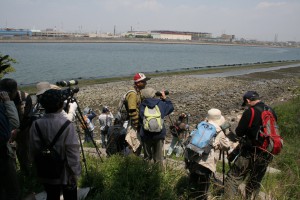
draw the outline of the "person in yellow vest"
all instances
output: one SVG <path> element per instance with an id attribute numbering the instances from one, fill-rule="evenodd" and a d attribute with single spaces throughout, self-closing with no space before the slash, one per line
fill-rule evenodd
<path id="1" fill-rule="evenodd" d="M 147 81 L 151 79 L 151 78 L 145 76 L 145 74 L 141 73 L 136 73 L 134 77 L 133 78 L 134 82 L 134 86 L 129 91 L 126 95 L 125 100 L 125 107 L 128 114 L 128 124 L 126 128 L 127 128 L 126 138 L 125 138 L 130 147 L 137 156 L 139 156 L 141 152 L 142 147 L 140 137 L 138 133 L 140 128 L 139 125 L 139 106 L 141 102 L 141 91 L 146 87 L 147 83 Z"/>

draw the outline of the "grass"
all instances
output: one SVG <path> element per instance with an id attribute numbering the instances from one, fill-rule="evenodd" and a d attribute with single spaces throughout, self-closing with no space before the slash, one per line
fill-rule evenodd
<path id="1" fill-rule="evenodd" d="M 81 180 L 81 184 L 83 187 L 88 186 L 92 186 L 95 188 L 92 194 L 87 199 L 122 199 L 126 200 L 135 199 L 177 199 L 177 194 L 175 188 L 182 176 L 181 172 L 173 170 L 168 170 L 165 174 L 160 165 L 150 164 L 135 156 L 122 157 L 117 155 L 115 155 L 106 160 L 102 163 L 97 159 L 89 157 L 88 159 L 89 173 L 88 171 L 89 176 L 84 175 Z"/>

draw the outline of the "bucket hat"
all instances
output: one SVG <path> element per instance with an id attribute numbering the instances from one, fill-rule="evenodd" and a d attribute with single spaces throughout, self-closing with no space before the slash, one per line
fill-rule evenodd
<path id="1" fill-rule="evenodd" d="M 225 122 L 225 118 L 222 115 L 220 110 L 215 108 L 213 108 L 209 110 L 207 114 L 207 118 L 208 122 L 211 122 L 217 124 L 219 126 L 220 126 Z"/>

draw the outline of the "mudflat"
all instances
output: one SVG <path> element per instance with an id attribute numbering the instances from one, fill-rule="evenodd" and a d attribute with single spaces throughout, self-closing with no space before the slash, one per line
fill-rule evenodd
<path id="1" fill-rule="evenodd" d="M 260 94 L 262 101 L 271 106 L 288 100 L 297 95 L 293 92 L 300 87 L 300 64 L 299 67 L 288 68 L 272 71 L 253 73 L 245 75 L 227 77 L 225 78 L 198 78 L 194 76 L 182 74 L 170 75 L 154 77 L 149 81 L 147 87 L 151 87 L 159 91 L 163 89 L 170 91 L 169 97 L 174 104 L 175 110 L 171 118 L 175 119 L 180 112 L 185 112 L 190 114 L 190 121 L 191 125 L 198 123 L 201 119 L 205 117 L 207 112 L 211 108 L 217 108 L 221 110 L 226 119 L 236 123 L 238 116 L 244 111 L 241 107 L 243 94 L 247 91 L 254 90 Z M 90 107 L 100 113 L 102 106 L 109 106 L 112 112 L 116 114 L 117 106 L 121 97 L 133 85 L 133 81 L 122 81 L 112 82 L 81 87 L 80 91 L 77 95 L 77 99 L 81 108 Z"/>

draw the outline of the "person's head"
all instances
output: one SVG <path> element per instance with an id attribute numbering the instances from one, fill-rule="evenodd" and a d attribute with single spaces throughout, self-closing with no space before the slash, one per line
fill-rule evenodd
<path id="1" fill-rule="evenodd" d="M 118 125 L 121 124 L 121 121 L 118 117 L 114 119 L 114 125 Z"/>
<path id="2" fill-rule="evenodd" d="M 83 109 L 83 114 L 85 115 L 89 114 L 90 110 L 90 109 L 91 108 L 87 107 Z"/>
<path id="3" fill-rule="evenodd" d="M 207 120 L 210 124 L 210 122 L 218 125 L 219 126 L 220 126 L 225 123 L 225 119 L 222 115 L 221 111 L 219 109 L 213 108 L 209 110 L 208 111 L 207 116 Z"/>
<path id="4" fill-rule="evenodd" d="M 40 99 L 40 103 L 45 110 L 46 113 L 54 113 L 58 112 L 62 110 L 64 104 L 64 100 L 62 97 L 61 90 L 54 89 L 50 89 L 41 94 Z"/>
<path id="5" fill-rule="evenodd" d="M 18 91 L 17 82 L 13 79 L 9 78 L 5 78 L 0 81 L 0 90 L 2 91 L 6 91 L 8 94 L 11 100 L 14 100 L 17 96 Z"/>
<path id="6" fill-rule="evenodd" d="M 254 106 L 258 101 L 259 103 L 260 99 L 259 94 L 255 91 L 248 91 L 244 94 L 243 98 L 243 102 L 242 106 L 247 106 L 245 105 Z"/>
<path id="7" fill-rule="evenodd" d="M 141 94 L 143 98 L 153 98 L 157 95 L 155 95 L 156 92 L 157 91 L 152 88 L 148 88 L 150 87 L 146 88 L 142 90 L 141 89 Z"/>
<path id="8" fill-rule="evenodd" d="M 141 73 L 136 73 L 133 79 L 134 79 L 134 83 L 136 87 L 140 90 L 144 89 L 146 87 L 147 83 L 147 81 L 151 79 L 151 78 L 146 77 L 145 74 Z"/>
<path id="9" fill-rule="evenodd" d="M 109 109 L 108 106 L 104 106 L 102 110 L 102 113 L 109 113 Z"/>

